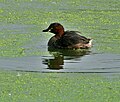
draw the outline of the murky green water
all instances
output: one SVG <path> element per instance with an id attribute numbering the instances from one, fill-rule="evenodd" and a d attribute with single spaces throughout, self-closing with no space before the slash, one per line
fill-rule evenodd
<path id="1" fill-rule="evenodd" d="M 29 71 L 52 72 L 81 72 L 99 72 L 99 73 L 103 72 L 108 73 L 120 72 L 120 39 L 120 9 L 120 0 L 108 0 L 110 1 L 102 0 L 65 0 L 67 1 L 59 0 L 5 0 L 7 1 L 1 0 L 0 3 L 0 69 L 18 70 L 23 71 Z M 66 30 L 77 30 L 81 32 L 85 36 L 93 38 L 93 46 L 90 50 L 86 52 L 77 50 L 78 51 L 62 51 L 64 50 L 56 51 L 48 51 L 47 47 L 47 43 L 52 34 L 48 33 L 43 33 L 42 30 L 48 26 L 51 22 L 59 22 L 64 25 Z"/>

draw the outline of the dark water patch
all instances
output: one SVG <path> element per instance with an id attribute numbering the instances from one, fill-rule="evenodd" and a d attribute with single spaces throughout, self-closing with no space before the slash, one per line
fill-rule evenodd
<path id="1" fill-rule="evenodd" d="M 0 61 L 0 67 L 1 69 L 10 70 L 24 71 L 37 72 L 59 72 L 82 73 L 120 73 L 120 55 L 118 54 L 88 54 L 90 55 L 86 55 L 77 57 L 73 57 L 72 55 L 71 59 L 69 55 L 69 59 L 65 57 L 68 57 L 66 56 L 59 55 L 57 59 L 55 56 L 36 56 L 30 57 L 12 58 L 1 58 Z"/>
<path id="2" fill-rule="evenodd" d="M 61 72 L 49 71 L 34 71 L 22 70 L 11 70 L 13 71 L 22 72 L 26 72 L 39 73 L 79 73 L 88 74 L 86 73 L 90 74 L 88 73 L 96 74 L 98 73 L 103 74 L 101 73 L 106 74 L 120 74 L 119 72 Z"/>

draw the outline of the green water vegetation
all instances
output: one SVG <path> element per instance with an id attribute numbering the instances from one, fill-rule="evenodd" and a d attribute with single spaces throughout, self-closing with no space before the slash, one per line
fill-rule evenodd
<path id="1" fill-rule="evenodd" d="M 39 73 L 29 72 L 31 73 L 25 72 L 11 72 L 1 71 L 0 74 L 0 98 L 1 102 L 47 102 L 119 102 L 120 98 L 119 96 L 120 94 L 120 77 L 116 75 L 114 77 L 110 78 L 99 76 L 96 74 L 90 74 L 66 73 L 67 74 L 61 73 Z"/>
<path id="2" fill-rule="evenodd" d="M 92 1 L 86 0 L 66 0 L 64 3 L 64 0 L 10 0 L 1 0 L 0 3 L 0 30 L 1 28 L 0 37 L 0 56 L 3 57 L 3 56 L 8 57 L 28 56 L 37 55 L 43 55 L 43 51 L 46 55 L 48 53 L 37 47 L 36 48 L 36 44 L 39 44 L 39 46 L 46 46 L 46 44 L 51 35 L 49 34 L 44 35 L 41 31 L 45 28 L 52 22 L 59 22 L 63 24 L 68 31 L 68 29 L 72 30 L 76 30 L 81 31 L 83 35 L 90 37 L 94 39 L 94 46 L 93 50 L 98 51 L 96 52 L 115 53 L 120 53 L 120 46 L 118 46 L 120 43 L 120 35 L 119 37 L 120 29 L 119 27 L 120 23 L 120 8 L 119 4 L 120 4 L 119 0 L 108 0 L 110 1 L 102 0 L 90 0 Z"/>

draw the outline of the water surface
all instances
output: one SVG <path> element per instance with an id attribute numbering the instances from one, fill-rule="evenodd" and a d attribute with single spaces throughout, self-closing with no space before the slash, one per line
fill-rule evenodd
<path id="1" fill-rule="evenodd" d="M 90 73 L 119 73 L 120 71 L 120 55 L 118 54 L 91 54 L 87 55 L 73 56 L 64 56 L 60 54 L 61 55 L 51 56 L 33 56 L 29 57 L 15 58 L 4 58 L 0 59 L 0 63 L 1 69 L 12 70 L 20 71 L 41 72 L 74 72 L 85 73 L 83 72 Z"/>

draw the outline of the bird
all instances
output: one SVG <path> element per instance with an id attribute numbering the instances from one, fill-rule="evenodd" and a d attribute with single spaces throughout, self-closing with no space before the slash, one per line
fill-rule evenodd
<path id="1" fill-rule="evenodd" d="M 65 31 L 63 25 L 62 25 L 59 23 L 51 23 L 47 29 L 43 30 L 43 32 L 49 32 L 54 34 L 54 36 L 52 36 L 48 42 L 48 47 L 56 48 L 61 49 L 87 49 L 91 47 L 92 47 L 92 39 L 86 37 L 81 35 L 81 32 L 77 31 Z"/>

